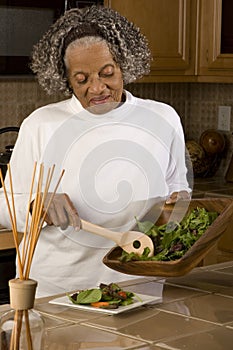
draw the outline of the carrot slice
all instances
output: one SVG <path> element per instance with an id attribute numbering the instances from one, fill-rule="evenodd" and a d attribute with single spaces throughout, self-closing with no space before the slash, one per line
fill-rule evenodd
<path id="1" fill-rule="evenodd" d="M 106 307 L 110 305 L 110 303 L 106 301 L 104 302 L 105 301 L 101 301 L 97 302 L 94 302 L 90 304 L 91 306 L 99 308 L 100 307 Z"/>

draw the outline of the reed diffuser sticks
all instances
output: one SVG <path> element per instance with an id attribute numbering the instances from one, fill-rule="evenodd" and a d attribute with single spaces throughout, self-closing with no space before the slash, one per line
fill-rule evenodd
<path id="1" fill-rule="evenodd" d="M 25 219 L 25 228 L 23 234 L 22 249 L 19 249 L 19 243 L 17 227 L 17 222 L 15 206 L 15 201 L 12 174 L 10 164 L 8 166 L 9 188 L 7 192 L 2 173 L 0 168 L 0 178 L 8 209 L 17 256 L 19 280 L 24 281 L 29 280 L 31 266 L 36 246 L 46 217 L 47 211 L 52 201 L 61 181 L 64 171 L 62 171 L 60 176 L 49 200 L 47 207 L 45 209 L 45 201 L 49 191 L 54 172 L 55 165 L 48 169 L 46 179 L 44 173 L 44 165 L 40 163 L 38 175 L 38 179 L 36 182 L 36 176 L 38 168 L 37 163 L 35 162 L 32 174 L 32 178 L 29 193 L 28 206 Z M 11 336 L 10 350 L 20 350 L 20 340 L 23 317 L 25 324 L 27 349 L 33 350 L 33 345 L 28 314 L 28 310 L 15 309 L 14 326 Z M 31 211 L 31 204 L 33 201 L 33 206 Z M 45 184 L 43 187 L 44 179 L 45 179 Z"/>

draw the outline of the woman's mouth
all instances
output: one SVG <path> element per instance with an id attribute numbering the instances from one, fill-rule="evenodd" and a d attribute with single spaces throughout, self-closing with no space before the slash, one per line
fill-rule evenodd
<path id="1" fill-rule="evenodd" d="M 90 101 L 90 105 L 98 105 L 106 103 L 109 103 L 111 101 L 111 97 L 110 95 L 106 95 L 104 96 L 100 96 L 91 98 Z"/>

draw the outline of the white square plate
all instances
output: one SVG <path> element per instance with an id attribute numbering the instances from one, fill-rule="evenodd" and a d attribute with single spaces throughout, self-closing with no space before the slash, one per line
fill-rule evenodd
<path id="1" fill-rule="evenodd" d="M 59 305 L 70 307 L 85 311 L 98 312 L 98 313 L 113 314 L 111 315 L 117 314 L 131 310 L 152 302 L 154 303 L 158 303 L 162 301 L 162 299 L 163 298 L 154 296 L 135 293 L 134 301 L 132 304 L 125 306 L 120 306 L 116 309 L 112 309 L 98 308 L 86 305 L 77 304 L 73 304 L 69 299 L 68 296 L 65 296 L 50 300 L 49 303 Z"/>

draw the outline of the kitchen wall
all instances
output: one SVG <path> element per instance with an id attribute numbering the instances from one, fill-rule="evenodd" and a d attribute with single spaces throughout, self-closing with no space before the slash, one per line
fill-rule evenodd
<path id="1" fill-rule="evenodd" d="M 180 115 L 184 129 L 186 139 L 192 139 L 198 142 L 202 132 L 208 129 L 217 129 L 217 121 L 218 105 L 225 105 L 231 106 L 233 111 L 233 84 L 205 83 L 153 83 L 149 84 L 140 83 L 136 84 L 130 84 L 127 88 L 136 95 L 140 97 L 158 100 L 171 104 Z M 36 108 L 45 104 L 65 98 L 62 95 L 48 96 L 44 93 L 34 80 L 10 80 L 0 80 L 0 127 L 11 126 L 20 126 L 21 122 Z M 224 132 L 228 146 L 225 151 L 218 171 L 216 176 L 225 174 L 233 149 L 233 140 L 232 132 Z M 2 151 L 5 145 L 12 141 L 17 136 L 11 132 L 10 134 L 0 135 L 0 150 Z M 231 131 L 233 131 L 233 116 L 231 117 Z"/>
<path id="2" fill-rule="evenodd" d="M 218 105 L 224 105 L 231 106 L 233 111 L 233 84 L 205 83 L 158 83 L 156 84 L 142 84 L 130 85 L 130 90 L 136 95 L 146 98 L 151 98 L 168 103 L 174 107 L 180 116 L 181 118 L 185 133 L 186 140 L 194 140 L 198 143 L 202 133 L 208 129 L 217 129 L 218 123 Z M 226 141 L 226 148 L 222 155 L 222 158 L 219 169 L 215 175 L 218 176 L 224 176 L 228 166 L 233 148 L 233 138 L 232 134 L 233 128 L 233 113 L 231 115 L 231 131 L 224 133 Z"/>
<path id="3" fill-rule="evenodd" d="M 0 128 L 8 126 L 20 126 L 24 118 L 26 118 L 32 111 L 41 106 L 49 103 L 57 101 L 64 98 L 63 96 L 58 94 L 55 96 L 48 96 L 38 85 L 34 80 L 28 78 L 24 80 L 20 78 L 21 79 L 16 80 L 10 79 L 5 80 L 1 79 L 0 82 Z M 4 134 L 0 134 L 0 151 L 4 151 L 5 145 L 12 144 L 15 140 L 17 136 L 17 133 L 6 133 Z"/>

